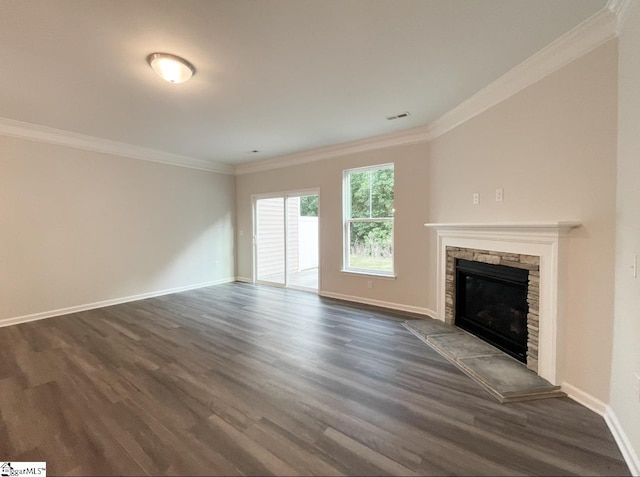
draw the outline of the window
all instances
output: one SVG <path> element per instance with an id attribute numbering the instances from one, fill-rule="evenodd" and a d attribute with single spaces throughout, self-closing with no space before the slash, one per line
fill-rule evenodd
<path id="1" fill-rule="evenodd" d="M 349 271 L 383 275 L 393 275 L 394 183 L 394 164 L 386 164 L 364 168 L 345 170 L 343 179 L 344 205 L 344 270 Z"/>

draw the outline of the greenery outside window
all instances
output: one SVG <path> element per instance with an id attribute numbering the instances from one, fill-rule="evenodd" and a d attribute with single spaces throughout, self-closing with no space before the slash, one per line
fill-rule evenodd
<path id="1" fill-rule="evenodd" d="M 370 274 L 394 276 L 393 243 L 394 217 L 394 164 L 385 164 L 374 166 L 347 170 L 343 172 L 344 212 L 344 270 Z"/>

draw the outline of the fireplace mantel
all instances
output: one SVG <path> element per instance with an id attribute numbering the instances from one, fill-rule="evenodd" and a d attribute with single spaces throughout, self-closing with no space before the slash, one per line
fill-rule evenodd
<path id="1" fill-rule="evenodd" d="M 562 351 L 564 344 L 562 312 L 564 308 L 562 295 L 564 277 L 560 276 L 564 270 L 561 266 L 569 232 L 582 224 L 578 221 L 556 221 L 552 222 L 456 223 L 428 223 L 424 225 L 437 231 L 437 319 L 445 321 L 447 247 L 455 247 L 535 256 L 540 257 L 539 338 L 538 374 L 553 384 L 560 384 L 562 380 Z"/>
<path id="2" fill-rule="evenodd" d="M 423 226 L 430 228 L 446 230 L 525 230 L 529 229 L 536 230 L 556 230 L 562 232 L 566 232 L 582 224 L 578 221 L 558 221 L 556 222 L 533 222 L 529 223 L 525 222 L 499 223 L 427 223 Z"/>

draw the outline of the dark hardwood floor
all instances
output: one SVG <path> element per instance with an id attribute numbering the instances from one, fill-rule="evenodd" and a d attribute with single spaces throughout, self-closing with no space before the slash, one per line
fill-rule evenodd
<path id="1" fill-rule="evenodd" d="M 95 310 L 0 329 L 0 459 L 46 460 L 49 474 L 113 475 L 235 475 L 240 474 L 315 475 L 569 475 L 628 475 L 628 471 L 603 418 L 567 398 L 499 405 L 471 380 L 399 325 L 407 316 L 320 298 L 313 294 L 242 284 L 230 284 Z"/>

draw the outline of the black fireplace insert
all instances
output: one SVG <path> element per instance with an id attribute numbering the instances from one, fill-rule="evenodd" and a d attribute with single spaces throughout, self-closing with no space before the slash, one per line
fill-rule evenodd
<path id="1" fill-rule="evenodd" d="M 522 362 L 526 363 L 528 333 L 527 324 L 528 304 L 527 300 L 528 278 L 529 271 L 512 267 L 458 259 L 456 263 L 456 286 L 455 325 L 468 331 L 512 356 Z"/>

